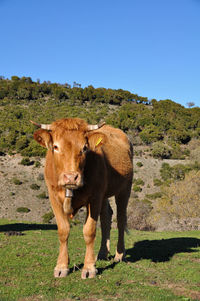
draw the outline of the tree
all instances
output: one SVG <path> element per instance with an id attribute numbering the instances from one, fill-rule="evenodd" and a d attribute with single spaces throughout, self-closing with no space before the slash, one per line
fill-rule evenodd
<path id="1" fill-rule="evenodd" d="M 196 105 L 195 104 L 194 102 L 189 102 L 188 101 L 187 106 L 190 108 Z"/>

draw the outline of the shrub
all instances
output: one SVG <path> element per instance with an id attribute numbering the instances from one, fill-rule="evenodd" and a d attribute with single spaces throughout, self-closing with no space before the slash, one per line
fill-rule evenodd
<path id="1" fill-rule="evenodd" d="M 156 178 L 154 179 L 153 180 L 154 186 L 161 186 L 163 184 L 161 180 Z"/>
<path id="2" fill-rule="evenodd" d="M 40 194 L 36 196 L 40 199 L 47 199 L 48 197 L 45 192 L 43 192 Z"/>
<path id="3" fill-rule="evenodd" d="M 133 191 L 136 192 L 141 192 L 142 190 L 143 189 L 139 186 L 135 185 L 133 187 Z"/>
<path id="4" fill-rule="evenodd" d="M 32 190 L 39 190 L 40 188 L 40 186 L 36 184 L 31 184 L 30 187 Z"/>
<path id="5" fill-rule="evenodd" d="M 16 211 L 20 213 L 26 213 L 30 212 L 30 209 L 26 207 L 19 207 L 19 209 L 18 207 Z"/>
<path id="6" fill-rule="evenodd" d="M 174 219 L 178 220 L 179 222 L 188 218 L 199 218 L 200 214 L 199 198 L 200 176 L 200 171 L 194 171 L 194 170 L 186 174 L 184 181 L 178 181 L 173 183 L 168 187 L 163 188 L 163 197 L 154 203 L 154 207 L 151 213 L 152 214 L 151 219 L 157 223 L 164 219 L 168 222 Z"/>
<path id="7" fill-rule="evenodd" d="M 146 197 L 148 199 L 155 200 L 153 199 L 161 198 L 162 197 L 162 193 L 160 192 L 155 192 L 157 193 L 150 194 L 146 194 L 145 198 Z"/>
<path id="8" fill-rule="evenodd" d="M 167 163 L 163 163 L 161 168 L 160 171 L 161 176 L 164 181 L 169 180 L 167 179 L 171 179 L 172 175 L 172 170 L 169 164 Z"/>
<path id="9" fill-rule="evenodd" d="M 146 127 L 139 135 L 142 141 L 146 144 L 150 144 L 150 143 L 158 141 L 163 139 L 163 134 L 157 127 L 153 125 L 150 125 Z"/>
<path id="10" fill-rule="evenodd" d="M 41 173 L 40 172 L 37 178 L 37 180 L 42 181 L 44 180 L 44 175 Z"/>
<path id="11" fill-rule="evenodd" d="M 42 216 L 44 224 L 45 223 L 51 223 L 49 222 L 53 219 L 54 215 L 52 211 L 51 211 L 47 213 Z"/>
<path id="12" fill-rule="evenodd" d="M 35 161 L 34 167 L 35 166 L 37 168 L 38 168 L 42 165 L 41 164 L 39 161 Z"/>
<path id="13" fill-rule="evenodd" d="M 168 136 L 171 140 L 176 142 L 180 144 L 181 143 L 185 144 L 189 142 L 191 140 L 191 136 L 190 133 L 182 129 L 180 130 L 174 129 L 170 129 L 168 132 Z"/>
<path id="14" fill-rule="evenodd" d="M 30 166 L 34 164 L 34 161 L 31 161 L 29 158 L 25 157 L 27 158 L 23 158 L 20 163 L 22 165 L 26 166 Z"/>
<path id="15" fill-rule="evenodd" d="M 21 136 L 16 142 L 15 146 L 17 151 L 19 152 L 28 146 L 29 142 L 26 136 Z"/>
<path id="16" fill-rule="evenodd" d="M 169 159 L 171 156 L 171 151 L 169 147 L 167 146 L 162 142 L 156 142 L 153 144 L 152 151 L 152 156 L 155 158 L 165 159 Z"/>
<path id="17" fill-rule="evenodd" d="M 142 167 L 143 165 L 143 163 L 142 162 L 138 162 L 135 164 L 139 167 Z"/>
<path id="18" fill-rule="evenodd" d="M 21 185 L 22 183 L 22 181 L 16 178 L 13 178 L 12 181 L 15 185 Z"/>
<path id="19" fill-rule="evenodd" d="M 152 207 L 151 202 L 143 200 L 142 201 L 136 200 L 131 200 L 129 204 L 130 204 L 128 208 L 128 227 L 134 229 L 143 231 L 154 230 L 154 229 L 148 222 L 148 218 L 152 209 Z"/>
<path id="20" fill-rule="evenodd" d="M 136 185 L 140 186 L 144 186 L 144 181 L 140 178 L 136 179 L 134 179 L 133 183 Z"/>

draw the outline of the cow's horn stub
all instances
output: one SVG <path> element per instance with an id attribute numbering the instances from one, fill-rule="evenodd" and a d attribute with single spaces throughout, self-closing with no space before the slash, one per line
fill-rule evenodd
<path id="1" fill-rule="evenodd" d="M 88 125 L 88 129 L 89 131 L 96 130 L 100 128 L 104 125 L 105 125 L 105 122 L 100 122 L 99 124 L 93 125 Z"/>
<path id="2" fill-rule="evenodd" d="M 38 127 L 42 129 L 49 130 L 51 130 L 51 124 L 39 124 L 31 120 L 30 121 L 31 123 Z"/>

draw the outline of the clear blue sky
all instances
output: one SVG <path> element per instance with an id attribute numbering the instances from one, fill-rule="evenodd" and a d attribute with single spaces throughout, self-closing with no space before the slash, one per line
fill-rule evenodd
<path id="1" fill-rule="evenodd" d="M 200 107 L 200 0 L 50 0 L 0 0 L 0 74 L 9 78 L 13 75 L 22 76 L 29 76 L 34 80 L 48 81 L 73 84 L 73 80 L 79 83 L 84 87 L 90 85 L 101 87 L 117 89 L 121 88 L 149 98 L 164 99 L 168 98 L 184 105 L 188 102 L 193 102 Z"/>

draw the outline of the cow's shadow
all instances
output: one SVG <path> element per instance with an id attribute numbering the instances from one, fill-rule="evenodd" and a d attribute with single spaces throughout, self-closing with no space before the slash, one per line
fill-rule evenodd
<path id="1" fill-rule="evenodd" d="M 126 257 L 125 262 L 129 262 L 134 263 L 143 259 L 148 259 L 155 263 L 171 261 L 169 260 L 176 254 L 181 253 L 185 253 L 200 252 L 196 248 L 200 247 L 200 239 L 195 238 L 191 237 L 179 237 L 175 238 L 156 240 L 145 240 L 136 242 L 133 247 L 126 250 Z M 113 262 L 104 268 L 98 269 L 98 273 L 101 274 L 108 269 L 114 269 L 117 263 Z"/>
<path id="2" fill-rule="evenodd" d="M 139 241 L 134 244 L 132 248 L 126 249 L 126 258 L 125 262 L 129 262 L 134 263 L 143 259 L 150 260 L 155 263 L 164 262 L 170 261 L 170 260 L 175 254 L 182 253 L 187 253 L 200 252 L 197 248 L 200 247 L 200 239 L 193 237 L 179 237 L 175 238 L 156 240 L 145 240 Z M 56 230 L 58 226 L 51 224 L 39 224 L 17 223 L 10 224 L 0 225 L 0 232 L 9 233 L 12 235 L 17 235 L 18 232 L 22 232 L 32 230 Z M 110 257 L 110 264 L 105 267 L 98 268 L 98 274 L 102 274 L 106 270 L 110 269 L 114 269 L 117 263 L 113 262 L 113 257 Z M 82 268 L 82 264 L 77 267 L 78 270 Z M 71 272 L 77 269 L 76 268 L 72 268 Z"/>
<path id="3" fill-rule="evenodd" d="M 22 232 L 32 230 L 56 230 L 57 228 L 57 226 L 53 224 L 38 224 L 18 223 L 14 223 L 12 224 L 8 224 L 0 225 L 0 232 L 4 232 L 5 234 L 11 232 L 16 233 L 18 232 Z"/>
<path id="4" fill-rule="evenodd" d="M 126 250 L 126 260 L 129 262 L 135 262 L 144 259 L 148 259 L 154 262 L 165 262 L 170 260 L 175 254 L 182 253 L 187 253 L 198 252 L 199 250 L 194 249 L 200 247 L 200 239 L 195 238 L 191 237 L 179 237 L 175 238 L 156 240 L 145 240 L 136 242 L 132 248 Z"/>

